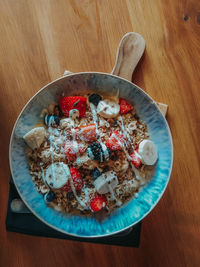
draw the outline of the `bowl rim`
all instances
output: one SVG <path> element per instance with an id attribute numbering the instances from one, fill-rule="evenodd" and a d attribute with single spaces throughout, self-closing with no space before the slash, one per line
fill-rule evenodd
<path id="1" fill-rule="evenodd" d="M 126 79 L 119 76 L 108 73 L 102 72 L 90 71 L 86 71 L 88 72 L 82 72 L 70 73 L 66 75 L 64 75 L 56 79 L 45 85 L 36 92 L 26 103 L 23 107 L 16 120 L 14 125 L 10 136 L 9 149 L 9 164 L 13 181 L 18 193 L 22 200 L 28 208 L 33 214 L 35 216 L 41 221 L 53 229 L 63 233 L 64 234 L 72 236 L 78 238 L 89 239 L 98 238 L 102 238 L 118 234 L 132 227 L 144 219 L 155 207 L 161 199 L 168 185 L 171 176 L 173 165 L 174 153 L 172 135 L 167 121 L 165 117 L 161 111 L 160 110 L 157 104 L 149 94 L 144 91 L 144 90 L 134 83 Z M 104 75 L 122 80 L 132 85 L 133 86 L 137 87 L 141 93 L 145 94 L 156 107 L 159 111 L 161 115 L 165 122 L 167 131 L 168 131 L 168 135 L 170 140 L 171 150 L 171 163 L 169 171 L 168 177 L 162 191 L 161 192 L 155 202 L 147 212 L 135 222 L 124 228 L 120 230 L 115 231 L 111 233 L 98 235 L 93 235 L 89 236 L 85 235 L 80 235 L 68 232 L 57 227 L 49 223 L 42 218 L 32 209 L 23 197 L 16 183 L 12 168 L 11 152 L 12 142 L 16 126 L 22 114 L 31 101 L 44 90 L 50 85 L 55 83 L 63 79 L 66 79 L 73 76 L 80 75 L 85 75 L 83 74 L 90 75 L 91 74 Z"/>

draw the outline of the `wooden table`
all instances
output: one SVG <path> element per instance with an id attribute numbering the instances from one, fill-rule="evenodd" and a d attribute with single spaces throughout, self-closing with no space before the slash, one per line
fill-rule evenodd
<path id="1" fill-rule="evenodd" d="M 200 266 L 200 170 L 199 166 L 200 156 L 199 136 L 200 130 L 200 2 L 193 0 L 178 1 L 172 0 L 165 1 L 159 0 L 108 0 L 36 0 L 32 1 L 20 0 L 0 0 L 0 112 L 1 116 L 0 125 L 0 169 L 1 175 L 0 198 L 1 207 L 0 220 L 0 266 L 91 266 Z M 170 182 L 162 199 L 153 211 L 143 220 L 140 249 L 80 243 L 63 240 L 41 238 L 6 232 L 5 227 L 5 219 L 9 186 L 9 177 L 8 148 L 11 131 L 15 121 L 20 111 L 29 98 L 43 86 L 61 75 L 66 68 L 74 72 L 85 71 L 95 71 L 110 72 L 114 64 L 117 47 L 122 36 L 128 31 L 134 31 L 140 33 L 146 41 L 147 46 L 145 54 L 135 72 L 133 81 L 158 101 L 168 103 L 169 107 L 167 119 L 172 132 L 174 147 L 174 164 Z"/>

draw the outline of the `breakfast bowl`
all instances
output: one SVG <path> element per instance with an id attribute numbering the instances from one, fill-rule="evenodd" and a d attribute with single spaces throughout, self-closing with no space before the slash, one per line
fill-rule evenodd
<path id="1" fill-rule="evenodd" d="M 159 201 L 165 190 L 169 181 L 172 168 L 173 158 L 173 147 L 171 134 L 166 120 L 155 101 L 146 93 L 136 85 L 126 79 L 110 74 L 95 72 L 82 72 L 80 73 L 71 73 L 60 78 L 52 82 L 45 86 L 36 93 L 25 106 L 21 112 L 14 126 L 11 137 L 10 142 L 9 158 L 11 171 L 14 183 L 20 196 L 31 212 L 43 222 L 49 226 L 63 233 L 78 237 L 96 238 L 115 234 L 125 230 L 136 224 L 149 214 Z M 79 95 L 94 93 L 111 96 L 119 94 L 119 97 L 128 100 L 130 104 L 134 106 L 137 113 L 141 119 L 146 124 L 150 138 L 157 147 L 158 155 L 158 159 L 152 179 L 138 191 L 137 197 L 134 197 L 126 203 L 113 211 L 102 220 L 95 216 L 91 216 L 77 215 L 61 212 L 46 205 L 42 196 L 35 187 L 29 172 L 29 166 L 26 154 L 26 145 L 23 136 L 37 125 L 39 122 L 41 111 L 54 102 L 58 103 L 59 99 L 64 92 L 66 96 Z"/>

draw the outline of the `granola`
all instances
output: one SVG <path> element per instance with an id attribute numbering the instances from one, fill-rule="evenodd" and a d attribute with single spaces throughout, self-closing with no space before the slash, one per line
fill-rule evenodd
<path id="1" fill-rule="evenodd" d="M 123 99 L 111 98 L 109 99 L 97 94 L 93 94 L 85 96 L 62 96 L 59 103 L 51 103 L 48 108 L 41 111 L 43 120 L 39 127 L 34 128 L 24 136 L 27 146 L 27 155 L 32 179 L 39 193 L 43 194 L 45 203 L 57 210 L 69 213 L 78 214 L 90 215 L 97 212 L 104 212 L 109 213 L 114 209 L 121 206 L 133 197 L 137 197 L 137 192 L 152 178 L 156 162 L 158 157 L 156 147 L 149 137 L 146 124 L 139 118 L 133 106 Z"/>

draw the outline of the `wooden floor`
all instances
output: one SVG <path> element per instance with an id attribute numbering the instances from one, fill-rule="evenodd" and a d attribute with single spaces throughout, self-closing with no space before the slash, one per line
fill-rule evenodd
<path id="1" fill-rule="evenodd" d="M 200 266 L 200 136 L 200 1 L 192 0 L 134 0 L 36 0 L 32 1 L 20 0 L 0 0 L 0 146 L 1 150 L 0 159 L 0 175 L 1 179 L 0 192 L 0 266 L 10 267 L 49 266 L 147 266 L 153 267 L 162 266 Z M 125 33 L 130 31 L 139 32 L 146 41 L 146 52 L 134 74 L 133 81 L 141 87 L 157 101 L 167 103 L 169 107 L 167 119 L 172 132 L 174 147 L 174 164 L 170 182 L 162 199 L 153 211 L 143 221 L 141 237 L 140 249 L 80 243 L 63 240 L 41 238 L 6 232 L 5 227 L 5 218 L 7 206 L 9 174 L 8 151 L 9 140 L 12 128 L 17 117 L 24 104 L 44 85 L 62 75 L 66 68 L 73 72 L 86 71 L 93 71 L 110 72 L 114 64 L 116 51 L 120 40 Z"/>

